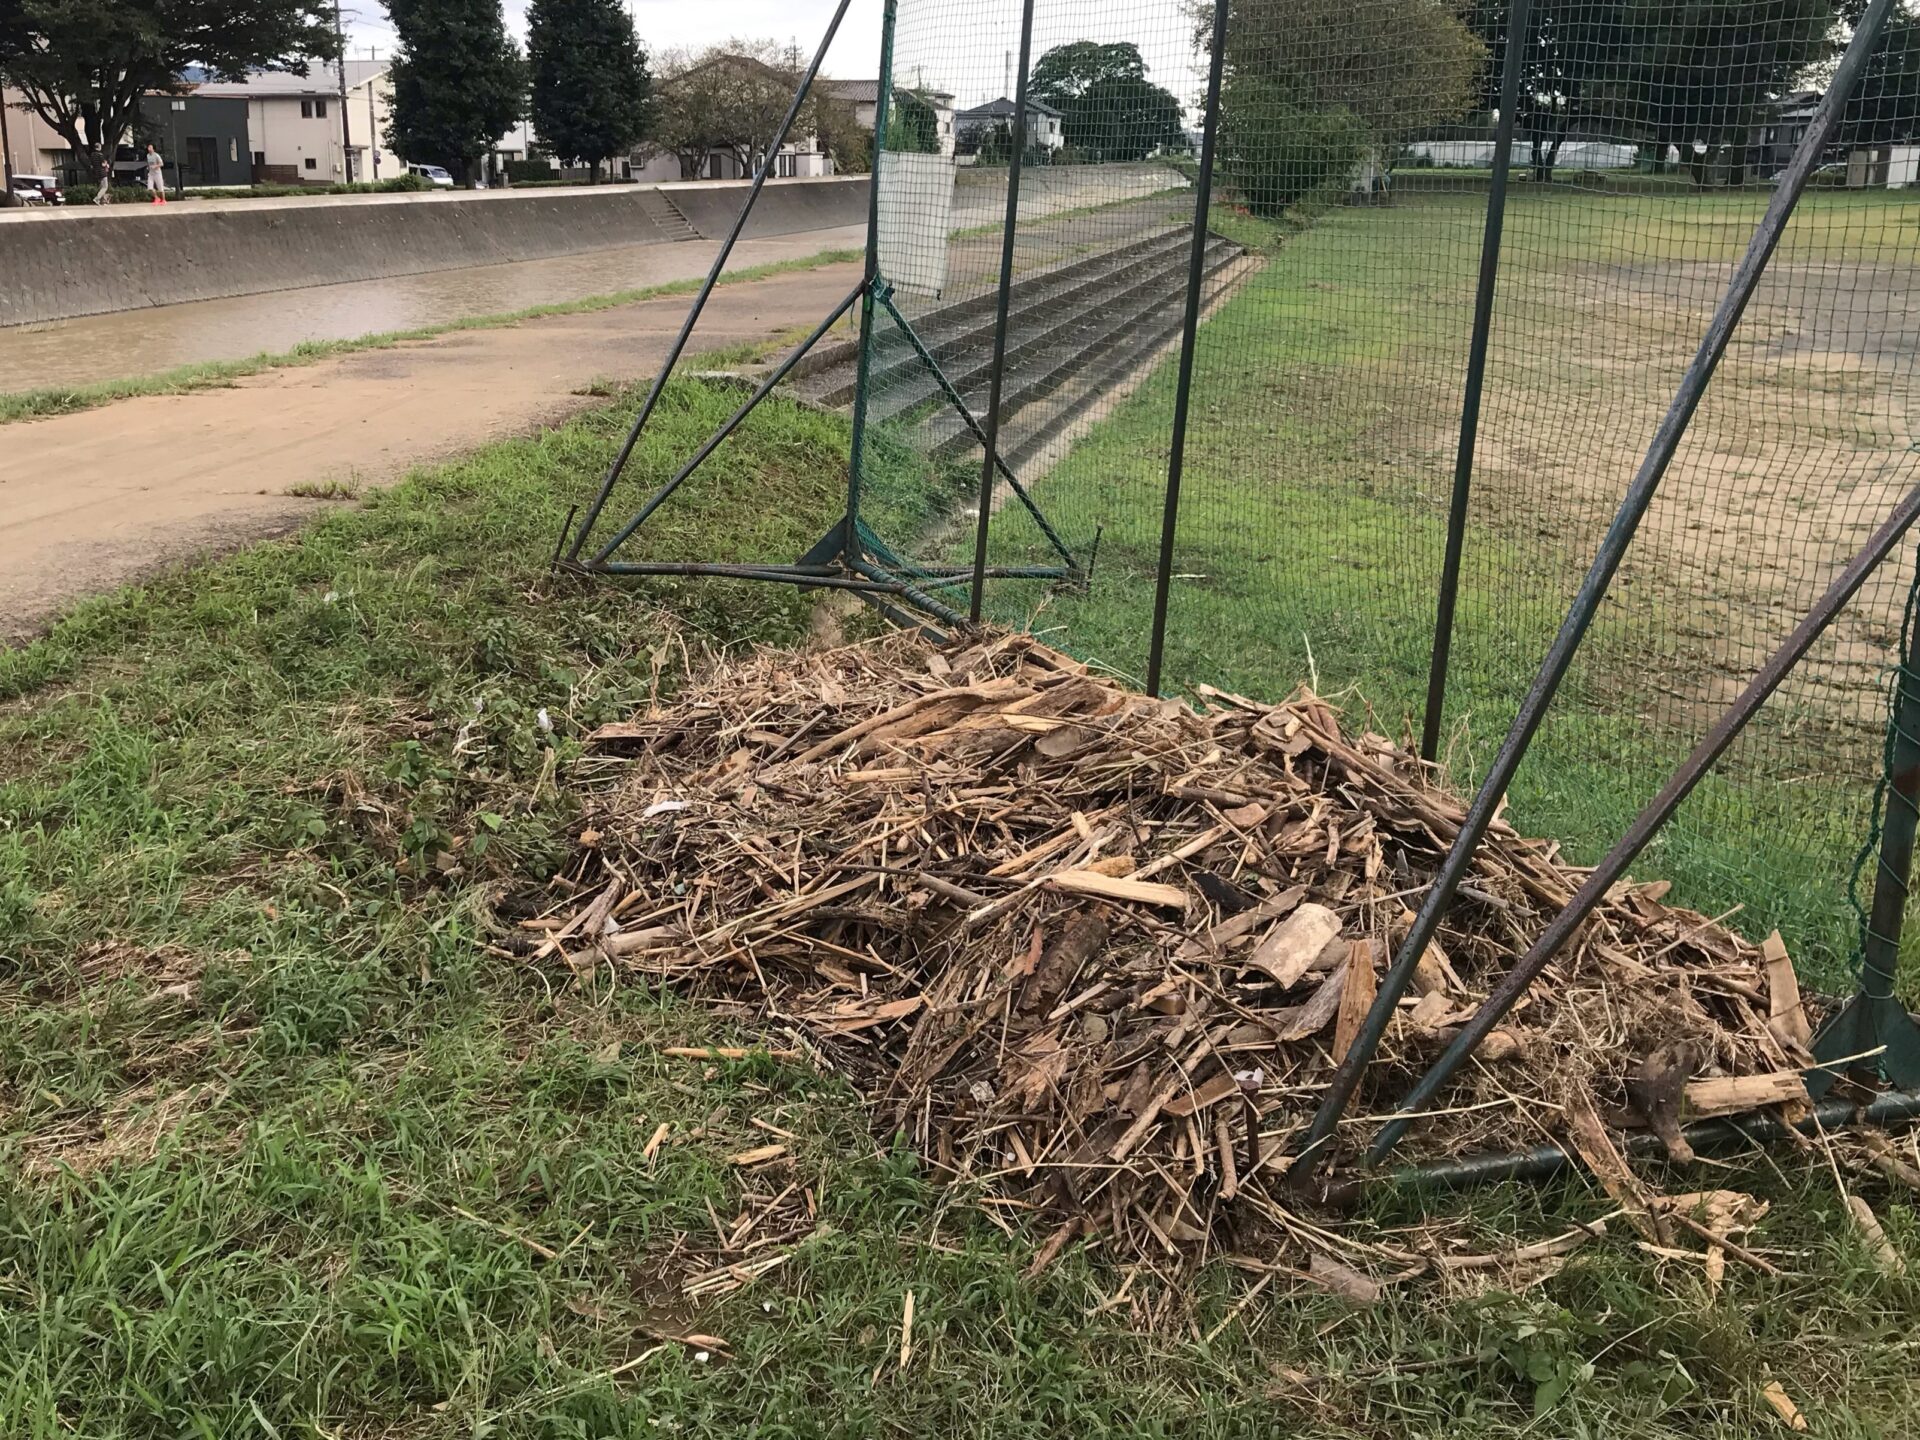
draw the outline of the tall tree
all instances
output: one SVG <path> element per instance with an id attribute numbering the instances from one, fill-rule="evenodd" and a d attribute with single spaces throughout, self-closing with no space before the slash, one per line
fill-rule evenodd
<path id="1" fill-rule="evenodd" d="M 1881 40 L 1842 116 L 1841 144 L 1848 147 L 1907 142 L 1920 136 L 1920 18 L 1911 4 L 1901 6 L 1889 19 Z"/>
<path id="2" fill-rule="evenodd" d="M 1184 135 L 1179 102 L 1169 91 L 1151 82 L 1138 46 L 1125 42 L 1105 44 L 1083 40 L 1051 48 L 1038 60 L 1028 83 L 1032 96 L 1062 111 L 1064 139 L 1069 146 L 1100 160 L 1137 160 L 1164 146 L 1180 143 Z"/>
<path id="3" fill-rule="evenodd" d="M 629 151 L 643 138 L 648 119 L 651 78 L 631 21 L 619 0 L 533 0 L 528 9 L 528 56 L 531 86 L 531 118 L 538 136 L 565 165 L 588 164 L 593 182 L 598 183 L 602 162 Z"/>
<path id="4" fill-rule="evenodd" d="M 799 54 L 774 42 L 735 39 L 697 53 L 675 52 L 665 57 L 662 76 L 656 88 L 656 110 L 652 139 L 657 148 L 677 155 L 686 179 L 705 178 L 712 153 L 730 154 L 742 174 L 752 174 L 789 107 L 804 70 Z M 827 104 L 818 94 L 811 95 L 794 128 L 796 138 L 816 133 L 819 108 Z"/>
<path id="5" fill-rule="evenodd" d="M 1537 181 L 1550 182 L 1564 143 L 1580 124 L 1590 124 L 1609 110 L 1621 88 L 1627 53 L 1622 0 L 1533 0 L 1527 32 L 1518 42 L 1523 46 L 1515 129 L 1516 139 L 1529 147 L 1530 163 Z M 1489 61 L 1483 72 L 1481 107 L 1491 115 L 1498 109 L 1513 0 L 1479 0 L 1471 13 L 1472 28 L 1488 47 Z"/>
<path id="6" fill-rule="evenodd" d="M 526 93 L 526 67 L 517 47 L 507 35 L 498 0 L 387 0 L 387 10 L 400 39 L 391 74 L 393 97 L 387 139 L 393 150 L 415 163 L 436 163 L 450 169 L 458 184 L 472 186 L 478 174 L 477 162 L 523 116 Z"/>
<path id="7" fill-rule="evenodd" d="M 1368 160 L 1381 169 L 1419 131 L 1457 122 L 1472 111 L 1480 90 L 1487 49 L 1463 21 L 1458 0 L 1240 0 L 1228 35 L 1221 129 L 1226 172 L 1257 210 L 1271 213 L 1349 183 Z"/>
<path id="8" fill-rule="evenodd" d="M 137 129 L 143 94 L 181 90 L 180 76 L 195 65 L 222 80 L 240 79 L 249 69 L 275 69 L 305 75 L 310 61 L 325 61 L 338 54 L 331 4 L 315 0 L 99 0 L 0 0 L 0 74 L 23 93 L 26 105 L 68 143 L 88 176 Z"/>
<path id="9" fill-rule="evenodd" d="M 938 115 L 930 100 L 919 92 L 897 86 L 893 92 L 888 120 L 887 148 L 892 152 L 931 154 L 940 153 Z"/>
<path id="10" fill-rule="evenodd" d="M 1613 109 L 1622 124 L 1643 134 L 1660 148 L 1677 147 L 1698 183 L 1705 183 L 1719 161 L 1727 164 L 1730 179 L 1739 180 L 1743 153 L 1766 100 L 1793 89 L 1794 82 L 1831 55 L 1836 17 L 1834 0 L 1622 0 L 1621 13 L 1624 72 L 1614 90 Z"/>

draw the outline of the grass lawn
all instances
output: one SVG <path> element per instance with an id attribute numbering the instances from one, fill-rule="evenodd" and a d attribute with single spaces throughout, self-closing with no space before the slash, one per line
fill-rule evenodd
<path id="1" fill-rule="evenodd" d="M 1022 1278 L 1041 1229 L 923 1181 L 912 1158 L 872 1141 L 860 1106 L 833 1081 L 765 1058 L 707 1067 L 662 1047 L 760 1040 L 641 984 L 585 986 L 561 966 L 489 954 L 475 920 L 491 885 L 548 871 L 564 851 L 583 734 L 678 683 L 683 655 L 703 644 L 796 640 L 807 619 L 796 597 L 772 588 L 551 583 L 544 568 L 565 508 L 589 491 L 631 413 L 632 395 L 555 430 L 425 472 L 292 538 L 89 603 L 32 646 L 0 657 L 0 1145 L 0 1433 L 12 1437 L 421 1437 L 1182 1435 L 1750 1437 L 1774 1424 L 1759 1391 L 1776 1378 L 1825 1436 L 1913 1434 L 1920 1281 L 1877 1273 L 1844 1229 L 1831 1177 L 1798 1159 L 1714 1173 L 1711 1183 L 1757 1188 L 1777 1203 L 1759 1237 L 1784 1274 L 1732 1268 L 1717 1298 L 1687 1262 L 1664 1266 L 1615 1237 L 1524 1292 L 1402 1288 L 1362 1310 L 1283 1279 L 1234 1315 L 1251 1277 L 1220 1264 L 1175 1287 L 1076 1247 L 1036 1279 Z M 788 556 L 834 514 L 846 438 L 841 421 L 776 403 L 646 533 L 654 556 Z M 1575 1182 L 1437 1202 L 1447 1236 L 1479 1249 L 1550 1234 L 1609 1205 Z M 689 1301 L 681 1281 L 708 1268 L 721 1231 L 792 1185 L 781 1214 L 811 1214 L 785 1263 L 731 1295 Z M 659 476 L 736 403 L 733 392 L 677 384 L 637 456 L 637 481 Z M 767 1142 L 756 1119 L 791 1133 L 786 1167 L 743 1173 L 725 1157 Z M 1899 1244 L 1920 1261 L 1910 1209 L 1860 1181 Z M 1419 1210 L 1407 1196 L 1375 1203 L 1375 1224 L 1410 1224 Z M 899 1366 L 907 1293 L 917 1306 L 911 1361 Z"/>
<path id="2" fill-rule="evenodd" d="M 1168 679 L 1272 695 L 1313 674 L 1326 693 L 1352 691 L 1396 737 L 1417 726 L 1423 707 L 1485 196 L 1426 193 L 1381 210 L 1336 209 L 1295 235 L 1228 211 L 1216 227 L 1267 254 L 1266 263 L 1201 331 L 1169 627 Z M 1799 359 L 1771 360 L 1804 310 L 1830 349 L 1834 296 L 1809 277 L 1861 266 L 1878 294 L 1894 256 L 1912 256 L 1920 204 L 1853 192 L 1815 196 L 1781 248 L 1776 290 L 1762 295 L 1640 540 L 1510 795 L 1518 824 L 1563 839 L 1576 859 L 1597 860 L 1879 516 L 1882 497 L 1915 482 L 1906 446 L 1881 431 L 1910 366 L 1850 369 L 1844 388 L 1828 391 Z M 1530 681 L 1766 196 L 1600 195 L 1518 188 L 1513 198 L 1448 697 L 1448 759 L 1463 786 L 1482 772 Z M 1708 914 L 1744 905 L 1738 924 L 1759 935 L 1778 925 L 1810 979 L 1842 990 L 1857 929 L 1844 883 L 1864 836 L 1885 711 L 1871 686 L 1892 653 L 1907 567 L 1890 567 L 1856 606 L 1850 625 L 1782 694 L 1635 869 L 1674 880 Z M 1095 584 L 1081 597 L 1001 586 L 995 610 L 1136 677 L 1145 667 L 1177 365 L 1171 358 L 1034 488 L 1056 524 L 1078 546 L 1101 536 Z M 1031 521 L 1009 505 L 996 523 L 996 559 L 1029 564 L 1045 554 Z"/>

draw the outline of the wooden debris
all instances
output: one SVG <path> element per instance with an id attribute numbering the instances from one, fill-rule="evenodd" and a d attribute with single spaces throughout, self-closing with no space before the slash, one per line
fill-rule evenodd
<path id="1" fill-rule="evenodd" d="M 1812 1042 L 1812 1028 L 1805 1013 L 1793 964 L 1778 930 L 1770 934 L 1761 946 L 1761 960 L 1764 968 L 1768 1000 L 1768 1028 L 1778 1041 L 1792 1053 L 1809 1052 Z"/>
<path id="2" fill-rule="evenodd" d="M 1378 1302 L 1385 1288 L 1377 1281 L 1319 1250 L 1311 1253 L 1308 1274 L 1312 1280 L 1357 1306 L 1369 1306 Z"/>
<path id="3" fill-rule="evenodd" d="M 1868 1203 L 1857 1195 L 1849 1194 L 1846 1201 L 1849 1214 L 1869 1253 L 1874 1257 L 1876 1265 L 1885 1273 L 1891 1275 L 1903 1275 L 1907 1271 L 1904 1259 L 1893 1245 Z"/>
<path id="4" fill-rule="evenodd" d="M 573 833 L 591 836 L 552 886 L 521 896 L 498 932 L 523 938 L 530 963 L 607 964 L 709 1000 L 731 1023 L 783 1037 L 781 1049 L 684 1047 L 664 1053 L 699 1062 L 767 1055 L 839 1071 L 872 1100 L 876 1127 L 904 1135 L 935 1171 L 1029 1206 L 1051 1237 L 1034 1262 L 1044 1268 L 1075 1235 L 1156 1264 L 1214 1243 L 1298 1245 L 1285 1159 L 1369 1009 L 1379 977 L 1467 813 L 1416 759 L 1377 734 L 1345 734 L 1338 711 L 1305 688 L 1278 705 L 1207 692 L 1200 707 L 1138 695 L 1026 637 L 976 634 L 940 651 L 907 634 L 800 654 L 767 651 L 723 662 L 682 694 L 600 734 L 609 748 Z M 1659 884 L 1616 886 L 1583 933 L 1407 1137 L 1406 1160 L 1569 1143 L 1661 1246 L 1672 1238 L 1606 1127 L 1628 1086 L 1664 1046 L 1691 1045 L 1677 1114 L 1684 1119 L 1777 1106 L 1800 1094 L 1786 975 L 1724 924 L 1678 907 Z M 1503 821 L 1492 826 L 1457 901 L 1417 967 L 1415 998 L 1398 1012 L 1328 1153 L 1336 1166 L 1358 1155 L 1383 1115 L 1585 877 Z M 732 1255 L 697 1282 L 706 1294 L 751 1280 L 760 1256 Z M 791 1157 L 772 1144 L 732 1158 L 750 1176 Z M 1642 1113 L 1673 1140 L 1665 1101 Z M 671 1133 L 662 1125 L 645 1148 L 652 1159 Z"/>
<path id="5" fill-rule="evenodd" d="M 1336 1063 L 1345 1059 L 1375 998 L 1377 983 L 1373 942 L 1361 938 L 1352 942 L 1348 950 L 1345 978 L 1341 992 L 1331 1053 Z"/>
<path id="6" fill-rule="evenodd" d="M 1628 1098 L 1662 1142 L 1669 1159 L 1677 1163 L 1691 1163 L 1696 1156 L 1681 1132 L 1683 1103 L 1687 1085 L 1703 1063 L 1698 1047 L 1683 1041 L 1656 1049 L 1644 1059 L 1626 1085 Z"/>
<path id="7" fill-rule="evenodd" d="M 1810 1428 L 1805 1416 L 1777 1380 L 1769 1380 L 1762 1388 L 1762 1397 L 1787 1429 L 1794 1432 L 1805 1432 Z"/>
<path id="8" fill-rule="evenodd" d="M 1805 1083 L 1798 1072 L 1783 1072 L 1718 1077 L 1688 1081 L 1684 1088 L 1687 1111 L 1692 1118 L 1706 1118 L 1752 1111 L 1771 1105 L 1807 1101 Z"/>
<path id="9" fill-rule="evenodd" d="M 1250 966 L 1265 973 L 1282 988 L 1290 987 L 1302 977 L 1322 951 L 1342 931 L 1342 921 L 1333 911 L 1321 905 L 1309 903 L 1299 906 L 1263 939 L 1247 959 Z"/>

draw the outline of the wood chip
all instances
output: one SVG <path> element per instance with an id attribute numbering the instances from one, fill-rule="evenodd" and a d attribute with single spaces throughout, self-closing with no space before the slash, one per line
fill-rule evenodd
<path id="1" fill-rule="evenodd" d="M 1897 1276 L 1906 1274 L 1905 1261 L 1892 1243 L 1868 1203 L 1858 1195 L 1849 1194 L 1846 1201 L 1849 1215 L 1867 1250 L 1883 1273 Z"/>
<path id="2" fill-rule="evenodd" d="M 1794 966 L 1777 929 L 1761 945 L 1761 958 L 1767 982 L 1768 1006 L 1768 1028 L 1775 1038 L 1792 1053 L 1809 1052 L 1812 1041 L 1811 1026 L 1805 1013 Z"/>
<path id="3" fill-rule="evenodd" d="M 1310 1256 L 1308 1275 L 1318 1284 L 1358 1306 L 1370 1306 L 1376 1304 L 1384 1293 L 1382 1286 L 1371 1278 L 1323 1252 L 1316 1250 Z"/>
<path id="4" fill-rule="evenodd" d="M 788 1154 L 788 1146 L 781 1144 L 770 1144 L 734 1154 L 728 1157 L 728 1163 L 739 1168 L 749 1168 L 765 1164 L 783 1157 Z"/>
<path id="5" fill-rule="evenodd" d="M 1152 882 L 1143 882 L 1105 874 L 1091 869 L 1080 869 L 1056 874 L 1050 877 L 1050 884 L 1057 889 L 1173 909 L 1185 909 L 1190 901 L 1187 892 L 1176 886 Z"/>
<path id="6" fill-rule="evenodd" d="M 1797 1405 L 1777 1380 L 1769 1380 L 1762 1388 L 1761 1395 L 1787 1429 L 1796 1432 L 1805 1432 L 1810 1428 L 1807 1420 Z"/>
<path id="7" fill-rule="evenodd" d="M 1358 1035 L 1375 998 L 1377 986 L 1374 945 L 1369 939 L 1352 941 L 1348 951 L 1345 982 L 1342 988 L 1331 1054 L 1336 1064 L 1342 1062 Z"/>
<path id="8" fill-rule="evenodd" d="M 1320 904 L 1306 903 L 1300 905 L 1261 940 L 1247 961 L 1249 965 L 1265 973 L 1283 988 L 1290 988 L 1302 977 L 1327 944 L 1340 934 L 1344 922 L 1330 909 Z"/>
<path id="9" fill-rule="evenodd" d="M 1787 1072 L 1717 1077 L 1688 1081 L 1684 1089 L 1687 1111 L 1696 1119 L 1748 1112 L 1771 1105 L 1808 1100 L 1805 1084 L 1799 1072 Z"/>

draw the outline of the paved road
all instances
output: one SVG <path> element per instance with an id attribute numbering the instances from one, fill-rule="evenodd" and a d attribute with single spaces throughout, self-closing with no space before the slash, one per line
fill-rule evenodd
<path id="1" fill-rule="evenodd" d="M 72 602 L 181 560 L 291 530 L 326 502 L 290 497 L 289 488 L 339 480 L 369 487 L 393 481 L 411 468 L 552 422 L 589 403 L 577 393 L 595 379 L 631 380 L 653 374 L 686 313 L 687 297 L 675 296 L 596 313 L 551 317 L 504 329 L 456 332 L 431 340 L 262 373 L 227 388 L 134 400 L 0 430 L 0 640 L 31 635 Z M 857 281 L 859 266 L 842 263 L 719 289 L 695 337 L 698 350 L 813 325 Z"/>

